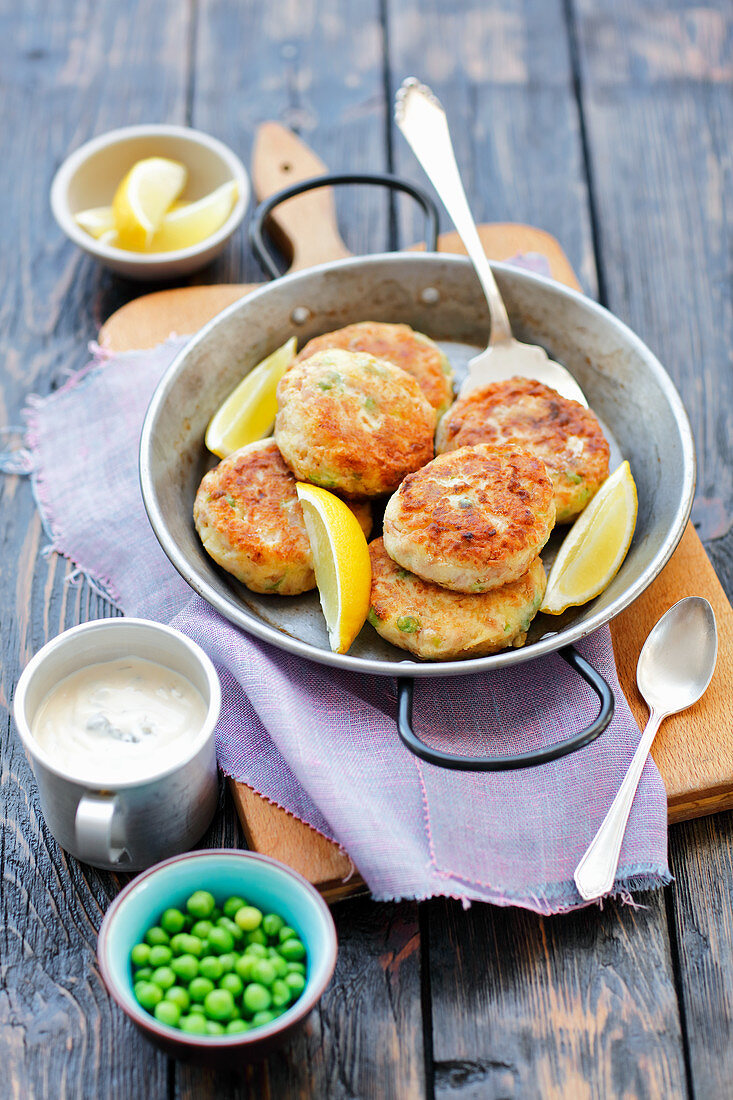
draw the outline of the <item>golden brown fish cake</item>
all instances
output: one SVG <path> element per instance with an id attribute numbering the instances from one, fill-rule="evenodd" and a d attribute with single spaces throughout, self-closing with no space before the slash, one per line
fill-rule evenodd
<path id="1" fill-rule="evenodd" d="M 422 579 L 398 565 L 388 556 L 381 537 L 369 545 L 372 568 L 371 605 L 368 620 L 383 639 L 425 660 L 449 660 L 485 656 L 509 647 L 519 647 L 524 644 L 529 626 L 541 604 L 546 586 L 545 570 L 539 556 L 531 562 L 529 568 L 519 579 L 482 594 L 466 594 L 452 591 Z"/>
<path id="2" fill-rule="evenodd" d="M 435 412 L 412 377 L 389 362 L 364 353 L 335 349 L 320 352 L 292 366 L 279 382 L 275 438 L 285 460 L 298 478 L 356 497 L 369 497 L 394 490 L 406 474 L 421 467 L 433 457 Z"/>
<path id="3" fill-rule="evenodd" d="M 542 460 L 517 447 L 478 445 L 440 455 L 425 467 L 405 479 L 387 504 L 384 516 L 384 543 L 388 554 L 405 569 L 451 590 L 470 593 L 485 592 L 520 578 L 549 538 L 556 517 L 552 483 Z"/>
<path id="4" fill-rule="evenodd" d="M 453 371 L 449 361 L 439 347 L 428 337 L 407 325 L 366 321 L 353 324 L 315 338 L 308 342 L 298 355 L 295 362 L 303 361 L 318 352 L 334 348 L 367 353 L 386 360 L 403 369 L 415 378 L 430 403 L 439 414 L 447 409 L 453 398 Z"/>
<path id="5" fill-rule="evenodd" d="M 545 462 L 553 482 L 558 523 L 571 522 L 585 507 L 609 475 L 609 447 L 596 416 L 577 402 L 565 398 L 551 388 L 535 380 L 517 377 L 473 390 L 457 400 L 440 421 L 436 438 L 436 452 L 443 453 L 479 443 L 498 445 L 513 443 L 539 456 Z"/>
<path id="6" fill-rule="evenodd" d="M 251 444 L 235 452 L 204 476 L 195 499 L 193 516 L 196 528 L 206 551 L 219 565 L 255 592 L 285 595 L 294 595 L 316 587 L 312 555 L 293 474 L 286 465 L 273 439 Z M 355 502 L 350 505 L 366 536 L 370 533 L 372 521 L 371 511 L 367 502 Z"/>

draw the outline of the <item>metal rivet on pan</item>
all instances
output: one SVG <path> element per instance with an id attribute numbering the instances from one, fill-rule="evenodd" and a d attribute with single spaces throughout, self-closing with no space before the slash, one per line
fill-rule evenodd
<path id="1" fill-rule="evenodd" d="M 299 325 L 306 323 L 311 317 L 311 312 L 307 307 L 301 306 L 296 306 L 291 313 L 291 320 L 294 324 Z"/>
<path id="2" fill-rule="evenodd" d="M 436 304 L 440 298 L 440 294 L 436 287 L 425 287 L 420 293 L 420 298 L 422 302 L 429 305 Z"/>

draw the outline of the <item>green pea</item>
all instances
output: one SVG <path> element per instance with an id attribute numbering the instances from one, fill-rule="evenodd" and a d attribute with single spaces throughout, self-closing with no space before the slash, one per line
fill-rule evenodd
<path id="1" fill-rule="evenodd" d="M 151 977 L 151 981 L 157 985 L 163 990 L 167 990 L 175 984 L 176 980 L 176 976 L 171 967 L 166 966 L 162 966 L 155 969 Z"/>
<path id="2" fill-rule="evenodd" d="M 276 1017 L 274 1013 L 268 1010 L 262 1010 L 255 1013 L 252 1019 L 251 1023 L 253 1027 L 263 1026 L 273 1021 Z"/>
<path id="3" fill-rule="evenodd" d="M 239 928 L 246 932 L 252 931 L 258 928 L 262 921 L 263 916 L 260 910 L 252 906 L 244 905 L 236 913 L 234 919 Z"/>
<path id="4" fill-rule="evenodd" d="M 238 896 L 232 896 L 226 900 L 223 906 L 223 914 L 232 919 L 233 919 L 239 909 L 246 906 L 247 902 L 242 898 Z"/>
<path id="5" fill-rule="evenodd" d="M 262 925 L 262 929 L 268 937 L 275 937 L 284 926 L 285 922 L 280 916 L 274 913 L 269 913 L 263 916 Z"/>
<path id="6" fill-rule="evenodd" d="M 280 951 L 282 956 L 288 961 L 295 960 L 300 960 L 304 958 L 306 954 L 306 949 L 300 940 L 296 938 L 291 938 L 281 945 Z"/>
<path id="7" fill-rule="evenodd" d="M 244 933 L 234 921 L 226 916 L 222 916 L 217 922 L 217 927 L 227 930 L 232 936 L 235 942 L 239 942 L 244 938 Z"/>
<path id="8" fill-rule="evenodd" d="M 214 988 L 214 984 L 210 979 L 203 977 L 197 977 L 189 984 L 188 991 L 192 1001 L 199 1002 L 203 1002 L 205 998 Z"/>
<path id="9" fill-rule="evenodd" d="M 257 960 L 254 955 L 248 953 L 239 957 L 235 963 L 234 970 L 236 974 L 245 982 L 249 982 L 252 978 L 253 968 Z"/>
<path id="10" fill-rule="evenodd" d="M 163 991 L 158 985 L 151 982 L 137 982 L 134 987 L 135 996 L 141 1006 L 147 1010 L 152 1012 L 154 1008 L 163 998 Z"/>
<path id="11" fill-rule="evenodd" d="M 223 976 L 220 982 L 220 988 L 228 991 L 235 999 L 242 995 L 244 984 L 242 978 L 235 973 L 228 973 Z"/>
<path id="12" fill-rule="evenodd" d="M 210 1019 L 227 1021 L 231 1018 L 234 1007 L 234 1000 L 232 995 L 227 989 L 216 989 L 208 993 L 204 1001 L 204 1009 L 206 1014 Z"/>
<path id="13" fill-rule="evenodd" d="M 238 1034 L 246 1032 L 250 1030 L 250 1026 L 246 1021 L 239 1019 L 234 1019 L 227 1024 L 225 1030 L 227 1034 Z"/>
<path id="14" fill-rule="evenodd" d="M 289 961 L 287 964 L 287 969 L 289 973 L 298 973 L 302 975 L 306 975 L 306 967 L 304 963 L 297 961 Z"/>
<path id="15" fill-rule="evenodd" d="M 292 992 L 286 982 L 280 979 L 275 979 L 272 984 L 271 989 L 273 1006 L 280 1007 L 287 1005 L 290 1001 L 292 996 Z"/>
<path id="16" fill-rule="evenodd" d="M 204 920 L 200 920 L 193 924 L 191 931 L 191 934 L 197 937 L 202 941 L 207 939 L 210 932 L 214 926 L 210 920 L 206 919 Z"/>
<path id="17" fill-rule="evenodd" d="M 234 946 L 234 939 L 230 932 L 223 928 L 217 927 L 212 928 L 208 940 L 211 951 L 216 954 L 230 953 Z"/>
<path id="18" fill-rule="evenodd" d="M 134 967 L 143 967 L 148 965 L 151 948 L 147 943 L 138 943 L 131 949 L 131 961 Z"/>
<path id="19" fill-rule="evenodd" d="M 421 628 L 421 624 L 419 618 L 412 616 L 406 616 L 398 619 L 396 623 L 397 627 L 401 632 L 410 633 L 417 633 Z"/>
<path id="20" fill-rule="evenodd" d="M 178 908 L 168 908 L 163 913 L 160 919 L 160 925 L 165 931 L 171 935 L 179 933 L 184 929 L 185 923 L 185 916 Z"/>
<path id="21" fill-rule="evenodd" d="M 275 953 L 275 955 L 269 959 L 277 977 L 280 978 L 284 977 L 288 972 L 288 964 L 279 954 Z"/>
<path id="22" fill-rule="evenodd" d="M 140 981 L 149 980 L 152 976 L 153 968 L 149 966 L 139 968 L 135 973 L 134 978 L 135 982 Z"/>
<path id="23" fill-rule="evenodd" d="M 269 990 L 263 985 L 256 982 L 252 982 L 245 987 L 243 994 L 243 1003 L 245 1008 L 254 1013 L 263 1011 L 269 1008 L 272 1000 Z"/>
<path id="24" fill-rule="evenodd" d="M 165 991 L 164 1000 L 169 1001 L 176 1005 L 181 1012 L 186 1012 L 190 1006 L 190 998 L 188 992 L 182 987 L 177 984 Z"/>
<path id="25" fill-rule="evenodd" d="M 272 964 L 269 960 L 264 959 L 258 960 L 253 969 L 253 977 L 254 981 L 266 986 L 270 986 L 276 979 L 276 972 Z"/>
<path id="26" fill-rule="evenodd" d="M 200 890 L 193 893 L 188 899 L 186 903 L 186 908 L 191 915 L 198 919 L 204 919 L 210 917 L 216 906 L 215 900 L 212 894 L 207 891 Z"/>
<path id="27" fill-rule="evenodd" d="M 261 928 L 258 928 L 246 933 L 244 938 L 246 944 L 258 944 L 264 947 L 267 945 L 267 939 Z"/>
<path id="28" fill-rule="evenodd" d="M 175 957 L 171 962 L 171 968 L 177 977 L 186 984 L 191 982 L 199 974 L 199 961 L 193 954 L 185 954 Z"/>
<path id="29" fill-rule="evenodd" d="M 171 961 L 173 957 L 173 953 L 169 946 L 163 945 L 156 945 L 150 949 L 149 958 L 149 965 L 154 968 L 162 966 L 167 966 Z"/>
<path id="30" fill-rule="evenodd" d="M 247 945 L 244 952 L 245 955 L 260 958 L 267 957 L 268 953 L 267 949 L 263 944 L 255 942 Z"/>
<path id="31" fill-rule="evenodd" d="M 150 946 L 154 946 L 162 944 L 167 945 L 171 942 L 167 932 L 159 926 L 153 926 L 145 933 L 145 940 Z"/>
<path id="32" fill-rule="evenodd" d="M 157 1004 L 154 1009 L 154 1015 L 156 1019 L 165 1024 L 174 1027 L 178 1025 L 181 1015 L 181 1009 L 173 1002 L 164 999 Z"/>
<path id="33" fill-rule="evenodd" d="M 297 937 L 297 932 L 292 927 L 285 925 L 279 930 L 278 937 L 281 944 L 289 939 Z"/>
<path id="34" fill-rule="evenodd" d="M 233 970 L 236 961 L 239 956 L 234 952 L 229 952 L 223 954 L 218 957 L 222 968 L 222 973 L 225 974 Z"/>
<path id="35" fill-rule="evenodd" d="M 207 1022 L 205 1017 L 200 1014 L 188 1014 L 190 1015 L 180 1017 L 179 1024 L 180 1029 L 184 1032 L 197 1035 L 205 1035 L 207 1032 Z"/>
<path id="36" fill-rule="evenodd" d="M 293 996 L 299 996 L 305 988 L 306 980 L 302 974 L 295 972 L 287 974 L 284 980 L 286 984 L 292 992 Z"/>
<path id="37" fill-rule="evenodd" d="M 218 957 L 209 955 L 201 959 L 199 965 L 199 973 L 204 977 L 216 982 L 221 978 L 223 972 L 221 964 Z"/>
<path id="38" fill-rule="evenodd" d="M 201 940 L 193 934 L 185 933 L 178 933 L 171 941 L 171 947 L 175 955 L 191 954 L 198 958 L 203 954 L 203 949 Z"/>
<path id="39" fill-rule="evenodd" d="M 225 1027 L 220 1023 L 214 1020 L 207 1020 L 206 1025 L 206 1034 L 213 1036 L 225 1034 Z"/>

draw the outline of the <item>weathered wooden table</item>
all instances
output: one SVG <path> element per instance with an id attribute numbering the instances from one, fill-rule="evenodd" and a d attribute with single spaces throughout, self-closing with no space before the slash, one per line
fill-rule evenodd
<path id="1" fill-rule="evenodd" d="M 302 133 L 333 170 L 394 170 L 419 180 L 419 171 L 390 123 L 392 94 L 404 75 L 418 74 L 435 88 L 449 111 L 469 195 L 479 220 L 525 220 L 557 235 L 587 290 L 631 325 L 658 354 L 683 394 L 695 431 L 700 462 L 695 522 L 729 594 L 733 585 L 731 391 L 730 215 L 733 56 L 729 0 L 613 0 L 239 0 L 30 1 L 1 8 L 2 250 L 0 420 L 15 426 L 28 391 L 47 393 L 85 360 L 85 345 L 111 310 L 146 289 L 106 275 L 64 240 L 52 221 L 47 195 L 54 170 L 71 149 L 97 132 L 137 121 L 186 122 L 214 133 L 248 157 L 256 124 L 275 117 Z M 640 908 L 608 906 L 554 919 L 478 905 L 467 911 L 448 901 L 378 905 L 364 899 L 340 904 L 335 911 L 341 946 L 335 979 L 305 1032 L 291 1047 L 237 1078 L 171 1062 L 144 1041 L 108 999 L 95 964 L 96 929 L 121 881 L 67 858 L 44 828 L 34 783 L 7 711 L 20 668 L 47 639 L 81 620 L 115 613 L 84 584 L 69 584 L 70 563 L 41 553 L 46 540 L 26 481 L 0 479 L 3 737 L 0 745 L 2 910 L 0 949 L 0 1095 L 19 1097 L 423 1097 L 726 1097 L 733 1087 L 733 858 L 730 813 L 671 828 L 672 888 L 639 898 Z M 385 197 L 352 189 L 339 198 L 343 233 L 354 251 L 382 250 L 418 236 L 407 209 L 390 210 Z M 259 280 L 242 235 L 202 281 Z M 208 844 L 240 843 L 237 819 L 224 795 Z"/>

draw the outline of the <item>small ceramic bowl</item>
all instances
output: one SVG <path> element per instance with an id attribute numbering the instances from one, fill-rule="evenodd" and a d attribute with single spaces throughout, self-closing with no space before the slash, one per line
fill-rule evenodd
<path id="1" fill-rule="evenodd" d="M 185 127 L 158 124 L 128 127 L 109 132 L 87 142 L 68 157 L 59 168 L 51 186 L 51 206 L 58 225 L 73 242 L 108 268 L 133 279 L 154 280 L 173 278 L 196 271 L 212 261 L 223 249 L 243 219 L 250 197 L 249 178 L 242 162 L 226 145 L 205 133 Z M 151 156 L 167 157 L 184 163 L 189 172 L 185 198 L 194 202 L 233 178 L 237 182 L 238 198 L 226 222 L 215 234 L 188 248 L 162 253 L 140 253 L 123 250 L 96 240 L 76 223 L 75 215 L 86 209 L 111 204 L 116 188 L 130 168 L 139 160 Z"/>
<path id="2" fill-rule="evenodd" d="M 97 953 L 103 979 L 114 1000 L 146 1035 L 173 1056 L 209 1065 L 235 1067 L 262 1058 L 284 1043 L 306 1018 L 329 984 L 336 963 L 337 943 L 335 927 L 328 907 L 312 885 L 296 872 L 269 857 L 234 849 L 213 849 L 172 857 L 140 875 L 114 899 L 104 918 L 99 934 Z M 187 897 L 200 888 L 211 892 L 219 903 L 232 895 L 241 895 L 258 908 L 279 913 L 297 932 L 307 950 L 307 979 L 305 989 L 297 1001 L 273 1022 L 243 1034 L 217 1037 L 192 1035 L 163 1024 L 140 1006 L 134 996 L 130 955 L 131 949 L 159 919 L 165 908 L 183 906 Z"/>

